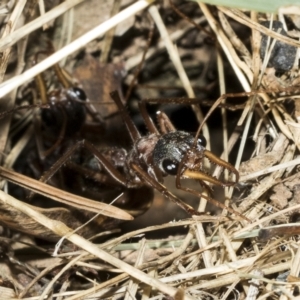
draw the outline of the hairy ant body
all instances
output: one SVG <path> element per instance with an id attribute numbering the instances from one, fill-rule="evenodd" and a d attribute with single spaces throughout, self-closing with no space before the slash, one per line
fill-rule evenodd
<path id="1" fill-rule="evenodd" d="M 129 196 L 131 191 L 143 189 L 146 195 L 147 208 L 151 202 L 152 192 L 152 187 L 174 202 L 190 214 L 198 215 L 203 214 L 198 212 L 169 191 L 163 184 L 163 177 L 168 175 L 175 176 L 176 188 L 206 199 L 216 205 L 244 219 L 249 220 L 234 210 L 213 199 L 212 191 L 207 183 L 222 186 L 233 186 L 239 180 L 239 173 L 231 164 L 219 158 L 205 148 L 206 142 L 204 138 L 197 133 L 196 138 L 188 133 L 176 130 L 167 116 L 163 112 L 158 112 L 159 131 L 146 111 L 145 100 L 139 104 L 141 114 L 149 131 L 149 135 L 141 136 L 126 110 L 117 92 L 112 92 L 111 96 L 117 106 L 130 135 L 133 145 L 131 150 L 127 152 L 123 149 L 98 150 L 91 142 L 84 140 L 66 145 L 70 149 L 62 155 L 40 179 L 40 181 L 47 181 L 65 164 L 71 169 L 78 171 L 86 178 L 92 179 L 101 183 L 100 189 L 113 186 L 117 191 L 127 187 Z M 41 75 L 36 78 L 39 88 L 42 104 L 50 102 L 51 110 L 43 110 L 42 119 L 51 129 L 55 136 L 59 135 L 55 143 L 45 152 L 45 156 L 54 151 L 62 142 L 65 136 L 78 132 L 85 120 L 85 106 L 86 96 L 82 90 L 72 86 L 64 78 L 59 67 L 55 65 L 55 71 L 64 88 L 59 91 L 55 90 L 47 94 Z M 77 148 L 85 148 L 93 154 L 99 162 L 100 172 L 96 170 L 69 161 L 70 157 Z M 205 159 L 226 169 L 235 176 L 235 181 L 222 181 L 213 177 L 206 172 L 204 166 Z M 208 195 L 193 189 L 181 185 L 181 178 L 196 179 L 202 187 L 208 191 Z M 190 104 L 196 100 L 190 100 Z"/>
<path id="2" fill-rule="evenodd" d="M 108 155 L 103 152 L 98 150 L 93 144 L 86 140 L 80 141 L 69 149 L 61 159 L 54 164 L 44 178 L 49 178 L 65 163 L 76 149 L 80 148 L 84 148 L 94 154 L 99 163 L 102 172 L 107 174 L 100 176 L 95 172 L 90 172 L 90 176 L 96 178 L 103 183 L 111 182 L 112 179 L 120 186 L 130 189 L 136 189 L 148 186 L 152 187 L 174 202 L 190 214 L 199 215 L 204 214 L 196 211 L 191 207 L 173 194 L 162 184 L 164 176 L 171 175 L 176 176 L 176 187 L 180 189 L 196 195 L 200 198 L 203 197 L 217 206 L 226 209 L 244 219 L 249 220 L 239 213 L 212 198 L 212 190 L 206 182 L 216 185 L 225 186 L 232 186 L 239 180 L 239 173 L 232 165 L 216 156 L 211 152 L 205 149 L 206 143 L 204 136 L 199 136 L 195 139 L 191 134 L 183 131 L 176 131 L 168 117 L 162 112 L 158 112 L 158 120 L 161 134 L 146 111 L 145 102 L 140 103 L 140 110 L 146 124 L 150 133 L 142 137 L 127 112 L 117 92 L 112 92 L 111 96 L 118 107 L 133 142 L 131 150 L 127 152 L 125 149 L 114 150 L 118 155 L 117 163 L 112 154 Z M 235 175 L 235 181 L 222 181 L 217 179 L 206 173 L 203 166 L 205 158 L 229 171 L 230 173 Z M 180 180 L 184 178 L 196 179 L 209 193 L 209 197 L 195 190 L 182 186 Z"/>

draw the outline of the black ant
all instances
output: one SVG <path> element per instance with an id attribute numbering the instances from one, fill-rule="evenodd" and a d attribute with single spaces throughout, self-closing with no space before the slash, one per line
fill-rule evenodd
<path id="1" fill-rule="evenodd" d="M 120 183 L 129 187 L 149 184 L 189 213 L 190 214 L 198 215 L 203 214 L 196 211 L 180 199 L 171 193 L 162 183 L 162 177 L 169 175 L 176 176 L 176 186 L 177 188 L 205 198 L 218 207 L 225 208 L 232 213 L 248 221 L 248 219 L 238 212 L 211 198 L 212 193 L 211 188 L 204 182 L 206 181 L 215 185 L 226 186 L 232 186 L 239 181 L 239 173 L 232 165 L 216 156 L 211 152 L 205 149 L 206 141 L 199 133 L 203 123 L 201 124 L 195 137 L 186 132 L 176 130 L 168 117 L 162 112 L 158 112 L 157 116 L 159 125 L 161 132 L 157 129 L 146 111 L 145 100 L 139 103 L 140 111 L 150 134 L 142 138 L 134 125 L 121 101 L 117 92 L 112 92 L 111 96 L 117 105 L 121 113 L 132 140 L 134 144 L 132 150 L 126 155 L 125 170 L 125 176 L 118 178 Z M 230 182 L 221 181 L 204 172 L 204 163 L 204 158 L 226 169 L 235 175 L 235 182 Z M 182 186 L 180 180 L 182 178 L 189 178 L 198 180 L 201 186 L 209 192 L 210 196 L 207 196 L 195 190 Z M 105 164 L 98 156 L 99 162 Z M 196 101 L 192 99 L 188 99 L 192 103 Z M 111 168 L 106 168 L 109 173 Z M 211 114 L 209 112 L 206 118 Z"/>
<path id="2" fill-rule="evenodd" d="M 83 176 L 91 178 L 107 186 L 121 187 L 138 190 L 143 189 L 145 193 L 153 195 L 148 186 L 157 190 L 174 202 L 190 214 L 202 215 L 173 194 L 162 184 L 164 176 L 171 175 L 176 177 L 176 187 L 199 197 L 203 197 L 214 204 L 246 220 L 249 220 L 241 214 L 212 198 L 212 190 L 206 182 L 221 186 L 232 186 L 239 181 L 239 173 L 231 164 L 219 158 L 205 148 L 206 144 L 204 137 L 199 135 L 200 127 L 195 139 L 191 134 L 176 130 L 167 116 L 160 111 L 158 115 L 159 131 L 147 113 L 145 105 L 146 101 L 142 101 L 139 106 L 141 114 L 149 131 L 148 135 L 142 137 L 130 117 L 117 92 L 112 92 L 111 96 L 117 106 L 130 135 L 133 144 L 132 149 L 128 152 L 123 149 L 109 149 L 105 151 L 99 150 L 87 140 L 80 141 L 72 145 L 67 152 L 62 155 L 40 179 L 40 181 L 47 181 L 65 164 L 71 169 L 79 171 Z M 54 69 L 63 88 L 47 93 L 43 79 L 41 75 L 36 77 L 42 104 L 50 103 L 51 109 L 42 110 L 42 118 L 54 134 L 56 141 L 43 155 L 46 156 L 53 152 L 61 144 L 65 137 L 78 132 L 85 121 L 86 107 L 83 103 L 87 101 L 85 94 L 80 88 L 72 86 L 66 78 L 57 64 Z M 85 148 L 94 154 L 100 165 L 101 174 L 97 171 L 68 162 L 71 155 L 77 148 Z M 221 181 L 206 173 L 204 169 L 204 158 L 226 169 L 235 176 L 235 181 Z M 208 196 L 196 190 L 181 185 L 181 178 L 196 179 L 202 187 L 208 191 Z M 196 100 L 189 99 L 191 105 Z"/>
<path id="3" fill-rule="evenodd" d="M 149 131 L 148 135 L 142 137 L 130 117 L 117 92 L 112 92 L 111 97 L 116 104 L 128 130 L 133 143 L 132 149 L 128 152 L 124 149 L 114 149 L 112 152 L 118 157 L 117 161 L 110 156 L 98 149 L 93 144 L 86 140 L 79 141 L 68 150 L 52 167 L 43 177 L 43 181 L 52 176 L 62 165 L 66 163 L 74 151 L 79 148 L 84 148 L 93 153 L 98 161 L 101 168 L 108 176 L 100 176 L 94 171 L 95 178 L 98 177 L 100 182 L 111 182 L 112 178 L 118 185 L 129 189 L 150 186 L 155 189 L 174 202 L 190 214 L 195 215 L 201 215 L 202 213 L 196 211 L 191 207 L 169 191 L 162 183 L 163 177 L 169 175 L 176 176 L 176 187 L 180 189 L 196 195 L 200 198 L 203 197 L 217 206 L 227 210 L 232 213 L 248 221 L 250 221 L 241 214 L 212 198 L 212 192 L 210 187 L 205 182 L 221 186 L 232 186 L 239 181 L 239 172 L 229 163 L 216 156 L 211 152 L 205 149 L 206 141 L 204 137 L 197 134 L 196 139 L 190 134 L 186 132 L 176 130 L 167 116 L 162 112 L 158 112 L 158 121 L 161 132 L 157 129 L 152 120 L 147 113 L 145 105 L 146 101 L 142 101 L 139 105 L 141 114 Z M 214 163 L 226 169 L 236 176 L 234 181 L 221 181 L 204 172 L 203 163 L 205 158 Z M 195 179 L 209 192 L 209 196 L 204 195 L 198 191 L 182 186 L 180 182 L 181 178 L 188 178 Z M 196 100 L 190 100 L 191 103 Z"/>

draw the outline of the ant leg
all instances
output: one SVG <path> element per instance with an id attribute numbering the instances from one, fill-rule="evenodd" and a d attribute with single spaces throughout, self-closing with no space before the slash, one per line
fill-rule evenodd
<path id="1" fill-rule="evenodd" d="M 142 101 L 138 103 L 139 109 L 142 117 L 145 123 L 147 128 L 150 133 L 159 134 L 160 134 L 153 121 L 149 115 L 146 108 L 146 102 Z"/>
<path id="2" fill-rule="evenodd" d="M 73 85 L 71 77 L 68 73 L 63 70 L 58 63 L 52 67 L 58 79 L 64 88 L 69 88 Z M 46 43 L 48 44 L 48 49 L 43 51 L 38 51 L 35 55 L 33 64 L 35 65 L 38 61 L 39 56 L 42 55 L 48 56 L 54 53 L 55 51 L 54 47 L 51 41 L 50 40 Z"/>
<path id="3" fill-rule="evenodd" d="M 47 104 L 48 102 L 48 98 L 46 84 L 42 74 L 38 74 L 35 78 L 35 83 L 37 87 L 40 97 L 42 104 Z M 36 96 L 35 98 L 34 96 L 35 102 L 37 102 Z"/>
<path id="4" fill-rule="evenodd" d="M 176 129 L 169 118 L 164 112 L 158 111 L 157 114 L 157 119 L 160 129 L 163 135 L 169 132 L 173 132 L 177 130 Z"/>
<path id="5" fill-rule="evenodd" d="M 115 186 L 116 184 L 115 180 L 114 180 L 109 176 L 106 174 L 101 173 L 95 170 L 92 170 L 86 167 L 84 167 L 75 163 L 71 161 L 66 161 L 65 166 L 66 164 L 66 167 L 76 172 L 77 173 L 82 175 L 87 178 L 92 179 L 97 182 L 101 184 L 104 184 L 108 186 Z"/>
<path id="6" fill-rule="evenodd" d="M 110 93 L 111 98 L 113 99 L 117 106 L 127 128 L 130 134 L 130 136 L 133 142 L 134 142 L 140 138 L 141 138 L 141 136 L 139 132 L 129 115 L 124 105 L 121 100 L 118 92 L 116 91 L 114 91 Z"/>
<path id="7" fill-rule="evenodd" d="M 121 185 L 125 187 L 132 187 L 130 186 L 129 186 L 126 179 L 113 165 L 96 147 L 89 142 L 85 140 L 83 140 L 78 142 L 74 145 L 68 150 L 64 154 L 48 171 L 41 176 L 40 181 L 45 182 L 49 180 L 60 168 L 63 164 L 67 162 L 67 161 L 74 152 L 75 151 L 80 148 L 84 148 L 91 152 L 91 153 L 95 155 L 96 158 L 111 178 L 112 178 L 116 181 Z"/>
<path id="8" fill-rule="evenodd" d="M 68 165 L 68 161 L 74 152 L 81 148 L 85 148 L 93 154 L 94 154 L 96 158 L 104 169 L 108 174 L 108 176 L 91 171 L 92 170 L 80 169 L 77 165 L 77 169 L 74 165 L 71 165 L 71 168 L 78 170 L 79 168 L 79 172 L 84 172 L 84 174 L 102 183 L 115 184 L 116 180 L 121 186 L 128 186 L 126 179 L 121 173 L 117 171 L 117 170 L 111 162 L 107 160 L 105 156 L 100 152 L 92 144 L 85 140 L 81 140 L 71 147 L 51 166 L 49 170 L 45 171 L 39 179 L 39 181 L 47 183 L 59 170 L 64 164 Z M 34 193 L 31 192 L 28 197 L 29 199 L 33 197 Z"/>
<path id="9" fill-rule="evenodd" d="M 66 126 L 66 117 L 67 117 L 65 112 L 62 108 L 61 111 L 64 117 L 64 120 L 58 136 L 58 137 L 53 145 L 48 149 L 44 149 L 44 147 L 43 143 L 41 139 L 42 134 L 41 129 L 41 121 L 40 116 L 39 116 L 35 114 L 34 119 L 34 125 L 35 129 L 38 134 L 36 136 L 36 140 L 39 156 L 41 160 L 43 160 L 53 152 L 62 142 L 65 136 Z"/>
<path id="10" fill-rule="evenodd" d="M 40 182 L 44 182 L 45 183 L 49 181 L 58 171 L 61 167 L 70 157 L 77 149 L 79 146 L 77 145 L 78 143 L 74 145 L 69 149 L 51 166 L 49 170 L 45 171 L 39 179 Z M 41 141 L 37 136 L 36 141 L 38 150 L 40 158 L 42 152 L 40 152 L 43 146 L 41 145 Z M 35 192 L 31 191 L 27 197 L 28 199 L 32 199 L 35 194 Z M 37 127 L 39 131 L 40 130 L 40 126 L 36 125 L 35 127 Z"/>
<path id="11" fill-rule="evenodd" d="M 71 88 L 73 84 L 71 78 L 70 80 L 70 76 L 71 75 L 67 76 L 66 71 L 63 70 L 59 65 L 60 64 L 55 64 L 53 67 L 55 73 L 58 79 L 64 88 L 69 89 L 67 88 Z"/>
<path id="12" fill-rule="evenodd" d="M 1 112 L 0 113 L 0 119 L 1 119 L 17 111 L 26 109 L 27 110 L 33 109 L 36 108 L 49 108 L 49 106 L 48 104 L 44 105 L 38 104 L 29 104 L 31 105 L 26 105 L 16 106 L 11 109 Z"/>
<path id="13" fill-rule="evenodd" d="M 151 100 L 150 102 L 146 99 L 147 100 L 143 100 L 138 103 L 140 112 L 145 123 L 150 133 L 159 134 L 160 134 L 153 121 L 149 115 L 146 108 L 146 103 L 148 103 L 155 102 Z M 176 130 L 168 116 L 164 113 L 158 110 L 157 114 L 157 118 L 160 130 L 163 134 L 173 131 L 177 131 Z M 175 101 L 170 101 L 170 99 L 167 99 L 166 103 L 172 103 Z"/>
<path id="14" fill-rule="evenodd" d="M 159 99 L 151 98 L 142 99 L 141 102 L 145 104 L 144 105 L 147 103 L 152 104 L 175 104 L 173 103 L 180 104 L 184 104 L 188 105 L 195 104 L 201 104 L 202 99 L 198 98 L 191 98 L 183 97 L 181 98 L 157 98 Z"/>
<path id="15" fill-rule="evenodd" d="M 155 99 L 143 99 L 138 103 L 140 112 L 145 123 L 150 133 L 160 134 L 153 121 L 150 117 L 147 111 L 146 106 L 147 103 L 172 103 L 176 102 L 181 104 L 183 103 L 188 104 L 192 104 L 199 103 L 199 100 L 192 99 L 188 98 L 167 98 L 165 99 L 158 99 L 161 100 Z M 163 134 L 168 132 L 175 131 L 177 131 L 168 117 L 165 113 L 159 111 L 159 113 L 157 113 L 157 117 L 160 129 Z M 193 101 L 188 103 L 184 102 L 181 101 L 184 99 L 189 99 Z"/>
<path id="16" fill-rule="evenodd" d="M 136 127 L 132 121 L 124 105 L 121 100 L 117 91 L 110 93 L 112 98 L 115 102 L 118 107 L 121 114 L 131 136 L 133 142 L 140 138 L 140 135 Z M 139 106 L 140 112 L 148 129 L 150 133 L 159 134 L 159 132 L 149 115 L 146 108 L 146 103 L 158 103 L 157 99 L 144 99 L 139 102 Z M 170 120 L 167 115 L 161 112 L 161 116 L 158 115 L 158 119 L 162 132 L 164 133 L 172 131 L 175 131 L 175 128 Z M 194 104 L 199 103 L 200 99 L 194 98 L 169 98 L 165 99 L 161 99 L 160 103 L 174 103 L 174 102 L 182 104 Z"/>
<path id="17" fill-rule="evenodd" d="M 64 164 L 65 164 L 74 152 L 81 147 L 81 142 L 77 142 L 76 144 L 71 147 L 48 169 L 50 170 L 45 171 L 39 179 L 39 181 L 44 182 L 46 182 L 50 180 L 58 171 L 62 166 Z"/>
<path id="18" fill-rule="evenodd" d="M 158 191 L 164 196 L 176 204 L 188 213 L 188 214 L 193 215 L 203 215 L 206 213 L 202 212 L 199 212 L 195 210 L 189 205 L 184 202 L 179 198 L 173 194 L 163 185 L 157 181 L 144 171 L 141 167 L 136 164 L 131 164 L 131 168 L 146 182 Z"/>
<path id="19" fill-rule="evenodd" d="M 198 181 L 201 187 L 205 189 L 207 192 L 209 196 L 209 197 L 213 197 L 213 191 L 211 187 L 207 184 L 206 185 L 205 181 L 199 180 Z"/>
<path id="20" fill-rule="evenodd" d="M 180 177 L 178 176 L 176 176 L 176 188 L 177 188 L 192 194 L 200 198 L 201 200 L 201 197 L 205 198 L 207 201 L 220 208 L 229 211 L 229 212 L 238 216 L 244 220 L 248 221 L 246 222 L 251 222 L 249 219 L 240 213 L 231 208 L 226 206 L 222 203 L 208 196 L 204 195 L 193 189 L 186 187 L 182 186 L 180 181 Z"/>
<path id="21" fill-rule="evenodd" d="M 176 131 L 176 130 L 168 116 L 163 112 L 158 110 L 157 114 L 157 118 L 160 130 L 162 134 L 164 134 L 170 132 Z M 153 122 L 147 111 L 145 106 L 146 102 L 142 101 L 138 103 L 140 112 L 145 123 L 150 133 L 159 134 L 160 134 Z"/>

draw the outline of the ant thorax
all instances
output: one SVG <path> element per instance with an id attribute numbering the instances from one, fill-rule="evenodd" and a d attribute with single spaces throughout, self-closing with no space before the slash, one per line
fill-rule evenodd
<path id="1" fill-rule="evenodd" d="M 153 165 L 153 152 L 155 148 L 160 137 L 160 135 L 156 134 L 151 134 L 137 140 L 132 149 L 128 154 L 126 161 L 127 169 L 130 176 L 136 183 L 140 183 L 141 181 L 140 179 L 130 166 L 130 164 L 138 162 L 140 165 L 144 166 L 150 176 L 157 179 L 157 175 L 155 173 Z"/>

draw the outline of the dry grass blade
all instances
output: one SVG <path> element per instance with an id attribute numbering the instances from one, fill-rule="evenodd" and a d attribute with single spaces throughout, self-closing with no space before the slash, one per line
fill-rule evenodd
<path id="1" fill-rule="evenodd" d="M 21 28 L 17 30 L 16 30 L 9 35 L 3 38 L 0 42 L 0 47 L 1 51 L 2 51 L 11 46 L 35 30 L 64 13 L 71 8 L 84 1 L 86 0 L 68 0 L 70 1 L 65 1 L 60 5 L 59 5 L 46 14 L 43 15 L 31 22 L 25 25 Z"/>
<path id="2" fill-rule="evenodd" d="M 59 236 L 52 231 L 46 228 L 39 223 L 34 220 L 29 216 L 12 207 L 1 202 L 0 206 L 1 218 L 0 222 L 2 225 L 12 229 L 18 231 L 25 233 L 31 236 L 40 237 L 48 241 L 54 241 L 54 242 L 59 240 Z M 55 220 L 63 220 L 65 224 L 66 224 L 78 232 L 77 230 L 82 224 L 74 215 L 74 211 L 63 208 L 59 208 L 55 207 L 54 208 L 44 209 L 26 204 L 34 210 L 46 216 L 50 219 Z M 83 228 L 78 231 L 81 235 L 90 237 L 91 233 L 91 228 L 87 227 L 88 228 Z"/>
<path id="3" fill-rule="evenodd" d="M 21 186 L 34 192 L 50 198 L 54 200 L 77 208 L 86 210 L 91 212 L 98 213 L 111 217 L 119 219 L 127 220 L 131 220 L 134 218 L 124 211 L 120 209 L 107 204 L 91 200 L 87 198 L 81 197 L 56 188 L 41 182 L 25 176 L 15 172 L 11 170 L 0 167 L 0 176 L 5 179 L 16 184 Z"/>

